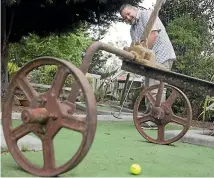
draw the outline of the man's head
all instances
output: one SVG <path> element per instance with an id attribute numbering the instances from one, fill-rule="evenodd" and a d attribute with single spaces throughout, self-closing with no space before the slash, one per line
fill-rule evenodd
<path id="1" fill-rule="evenodd" d="M 121 6 L 120 10 L 120 14 L 125 21 L 131 25 L 135 23 L 137 14 L 137 8 L 129 4 L 125 4 Z"/>

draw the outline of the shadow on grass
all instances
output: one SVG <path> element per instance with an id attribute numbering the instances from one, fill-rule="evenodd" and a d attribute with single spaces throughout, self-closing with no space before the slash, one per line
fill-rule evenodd
<path id="1" fill-rule="evenodd" d="M 21 172 L 26 174 L 30 174 L 31 176 L 28 177 L 34 176 L 24 170 L 23 168 L 16 163 L 14 164 L 8 165 L 10 168 L 11 169 L 14 171 L 16 171 Z M 25 174 L 25 176 L 26 176 L 26 175 Z"/>
<path id="2" fill-rule="evenodd" d="M 34 175 L 26 171 L 20 166 L 17 164 L 15 165 L 10 165 L 11 169 L 13 169 L 13 171 L 17 171 L 21 173 L 21 172 L 25 174 L 28 174 L 29 176 L 24 175 L 26 176 L 24 177 L 33 177 L 37 175 Z M 48 176 L 51 177 L 65 177 L 65 175 L 63 175 L 69 172 L 69 171 L 63 174 L 54 176 Z M 73 177 L 77 177 L 77 175 L 73 173 L 69 173 L 70 176 Z"/>
<path id="3" fill-rule="evenodd" d="M 136 140 L 136 141 L 145 143 L 153 145 L 167 146 L 172 147 L 178 147 L 178 146 L 172 143 L 173 144 L 167 144 L 163 145 L 155 143 L 150 142 L 146 140 Z"/>

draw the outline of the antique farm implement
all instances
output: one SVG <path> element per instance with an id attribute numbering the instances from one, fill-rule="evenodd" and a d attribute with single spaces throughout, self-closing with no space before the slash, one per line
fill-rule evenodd
<path id="1" fill-rule="evenodd" d="M 7 100 L 4 102 L 2 120 L 3 131 L 8 148 L 15 161 L 25 170 L 30 173 L 39 176 L 55 176 L 71 170 L 81 162 L 88 152 L 93 142 L 96 130 L 97 118 L 95 97 L 90 85 L 85 75 L 88 70 L 94 54 L 99 50 L 103 50 L 121 57 L 123 61 L 122 69 L 134 73 L 159 80 L 160 84 L 144 89 L 140 94 L 135 104 L 134 109 L 133 117 L 135 125 L 140 134 L 146 139 L 151 142 L 161 144 L 170 144 L 182 138 L 189 129 L 192 117 L 192 110 L 191 105 L 188 99 L 181 89 L 187 88 L 203 95 L 214 95 L 214 84 L 210 82 L 168 71 L 155 63 L 145 58 L 145 53 L 148 53 L 152 60 L 153 53 L 146 48 L 146 38 L 144 38 L 145 47 L 137 44 L 123 50 L 114 47 L 100 42 L 94 42 L 87 50 L 80 68 L 78 68 L 68 61 L 51 57 L 41 57 L 33 60 L 21 68 L 13 77 L 7 91 Z M 77 151 L 69 161 L 59 167 L 56 164 L 53 142 L 53 139 L 61 128 L 67 128 L 78 132 L 82 134 L 82 141 Z M 30 163 L 18 148 L 17 141 L 31 131 L 40 138 L 43 146 L 43 153 L 44 165 L 40 168 Z M 27 76 L 32 70 L 45 65 L 53 65 L 57 66 L 57 72 L 51 87 L 47 92 L 39 93 L 33 88 L 28 80 Z M 14 95 L 17 88 L 21 89 L 27 98 L 30 104 L 28 109 L 24 110 L 21 115 L 22 124 L 16 128 L 12 128 L 12 107 Z M 74 114 L 76 106 L 75 103 L 77 95 L 81 89 L 84 96 L 87 108 L 87 113 L 85 117 L 80 117 Z M 177 123 L 183 126 L 182 132 L 173 138 L 167 140 L 164 136 L 164 129 L 167 124 L 173 122 Z M 172 110 L 171 105 L 179 94 L 182 98 L 187 112 L 187 116 L 176 116 Z M 62 102 L 58 99 L 67 76 L 72 75 L 74 79 L 68 98 Z M 148 136 L 145 131 L 141 127 L 141 123 L 151 121 L 158 125 L 157 135 L 157 139 Z M 149 21 L 144 37 L 147 37 L 156 18 L 159 10 L 163 2 L 160 0 L 157 3 Z M 140 103 L 144 97 L 151 103 L 151 112 L 144 114 L 140 113 Z M 172 91 L 168 98 L 165 102 L 160 101 L 164 88 L 170 89 Z M 159 90 L 155 98 L 151 94 L 152 89 Z"/>

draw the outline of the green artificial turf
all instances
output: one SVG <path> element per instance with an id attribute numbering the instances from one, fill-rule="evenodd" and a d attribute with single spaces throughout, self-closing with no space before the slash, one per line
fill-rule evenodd
<path id="1" fill-rule="evenodd" d="M 190 176 L 199 177 L 214 177 L 214 172 L 213 168 L 214 162 L 214 149 L 177 142 L 170 146 L 160 145 L 149 143 L 142 137 L 134 127 L 133 122 L 127 121 L 122 122 L 102 121 L 98 122 L 97 130 L 94 142 L 88 154 L 80 164 L 72 170 L 66 173 L 61 175 L 70 177 L 77 176 L 81 177 L 86 176 L 90 177 L 99 176 L 103 177 L 116 176 L 128 177 L 132 176 L 129 171 L 131 164 L 138 163 L 142 168 L 142 173 L 138 176 L 149 177 L 158 177 L 162 176 L 166 177 L 168 176 L 172 177 L 181 176 L 186 177 Z M 81 136 L 70 130 L 62 130 L 57 136 L 55 140 L 54 140 L 57 164 L 59 165 L 65 163 L 75 152 L 81 139 Z M 20 169 L 13 159 L 10 154 L 2 154 L 2 165 L 1 163 L 2 176 L 7 177 L 15 177 L 19 176 L 22 177 L 33 176 Z M 34 163 L 42 166 L 42 152 L 28 152 L 24 154 Z M 172 126 L 167 129 L 175 129 L 178 127 Z M 149 132 L 155 135 L 156 131 L 153 130 Z"/>

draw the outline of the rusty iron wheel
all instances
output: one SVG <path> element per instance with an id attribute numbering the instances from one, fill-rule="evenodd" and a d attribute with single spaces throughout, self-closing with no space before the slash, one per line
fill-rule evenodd
<path id="1" fill-rule="evenodd" d="M 149 87 L 142 91 L 136 100 L 134 107 L 133 118 L 135 126 L 138 131 L 144 138 L 150 142 L 164 145 L 173 143 L 180 139 L 185 135 L 189 128 L 192 120 L 192 108 L 188 98 L 187 97 L 181 90 L 176 87 L 161 82 L 159 85 L 154 85 L 150 87 Z M 184 101 L 185 106 L 187 113 L 186 119 L 180 116 L 175 115 L 172 110 L 172 105 L 177 97 L 178 95 L 181 96 Z M 181 132 L 177 135 L 172 138 L 168 139 L 164 138 L 165 132 L 165 126 L 169 123 L 175 123 L 180 125 L 184 127 L 183 128 Z M 148 135 L 145 131 L 143 127 L 141 127 L 142 123 L 148 122 L 149 121 L 155 123 L 157 126 L 157 139 L 154 138 Z M 151 104 L 151 107 L 150 112 L 145 113 L 141 113 L 139 112 L 139 108 L 141 101 L 146 97 Z M 161 102 L 162 93 L 164 88 L 172 90 L 172 92 L 168 98 L 166 98 L 165 102 Z M 156 97 L 156 98 L 152 96 L 151 91 L 155 89 L 158 91 Z"/>
<path id="2" fill-rule="evenodd" d="M 69 62 L 64 60 L 50 57 L 42 57 L 31 61 L 24 66 L 16 73 L 8 87 L 7 94 L 7 99 L 3 106 L 2 121 L 3 131 L 9 151 L 16 162 L 26 171 L 34 175 L 47 177 L 52 176 L 56 176 L 71 170 L 81 162 L 88 152 L 93 142 L 96 130 L 97 122 L 96 103 L 94 95 L 89 83 L 82 71 Z M 75 154 L 74 154 L 70 160 L 61 166 L 56 166 L 53 139 L 61 128 L 67 128 L 81 133 L 82 137 L 81 143 Z M 82 90 L 85 98 L 87 109 L 85 118 L 70 114 L 75 110 L 75 104 L 68 102 L 59 102 L 59 95 L 64 83 L 65 79 L 68 74 L 72 74 L 79 86 Z M 19 149 L 17 143 L 18 140 L 32 131 L 41 139 L 43 150 L 43 167 L 40 168 L 31 163 L 23 154 Z M 45 65 L 54 65 L 58 66 L 55 80 L 53 82 L 51 87 L 47 92 L 40 94 L 33 88 L 26 77 L 28 73 L 37 68 Z M 22 112 L 22 119 L 23 123 L 19 126 L 13 129 L 12 126 L 12 104 L 16 87 L 20 88 L 27 97 L 29 101 L 30 105 L 29 109 Z M 36 102 L 41 102 L 41 98 L 45 103 L 44 108 Z"/>

